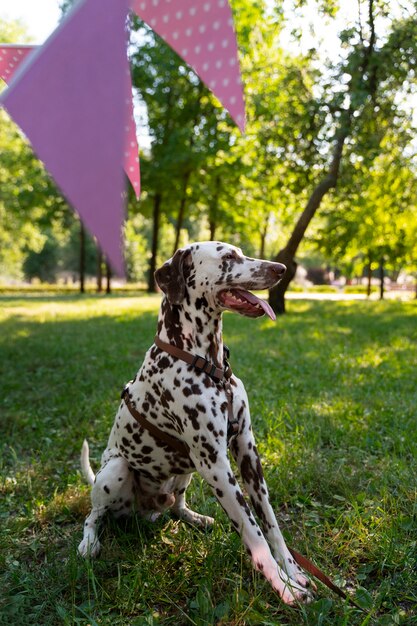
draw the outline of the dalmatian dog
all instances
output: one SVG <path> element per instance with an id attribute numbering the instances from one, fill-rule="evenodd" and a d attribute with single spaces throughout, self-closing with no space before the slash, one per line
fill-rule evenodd
<path id="1" fill-rule="evenodd" d="M 95 476 L 90 466 L 88 444 L 84 442 L 81 455 L 81 466 L 86 479 L 92 486 L 92 510 L 85 522 L 83 539 L 78 547 L 80 555 L 94 557 L 99 553 L 98 522 L 108 510 L 117 517 L 134 511 L 153 521 L 166 509 L 182 520 L 204 528 L 213 524 L 213 519 L 195 512 L 186 505 L 185 493 L 193 472 L 197 471 L 207 482 L 241 538 L 254 567 L 261 572 L 285 603 L 291 605 L 311 601 L 313 585 L 295 561 L 285 543 L 271 505 L 251 426 L 248 398 L 243 383 L 234 374 L 225 382 L 161 349 L 155 342 L 147 352 L 142 366 L 127 388 L 127 401 L 121 401 L 101 464 L 101 468 Z M 157 338 L 190 354 L 204 357 L 210 365 L 223 370 L 226 357 L 222 334 L 222 313 L 227 310 L 254 318 L 264 315 L 276 319 L 270 305 L 248 291 L 268 289 L 278 282 L 287 268 L 280 264 L 247 257 L 235 246 L 211 241 L 192 244 L 179 250 L 154 275 L 163 293 L 157 328 Z M 186 445 L 187 455 L 177 450 L 136 420 L 129 409 L 128 403 L 153 426 Z M 228 455 L 228 448 L 234 457 L 258 523 L 233 472 Z M 235 427 L 230 434 L 231 411 Z"/>

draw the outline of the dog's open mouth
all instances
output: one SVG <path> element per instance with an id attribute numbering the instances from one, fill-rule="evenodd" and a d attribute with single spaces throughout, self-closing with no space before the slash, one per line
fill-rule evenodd
<path id="1" fill-rule="evenodd" d="M 258 317 L 267 314 L 274 322 L 276 318 L 275 314 L 268 302 L 259 298 L 250 292 L 242 289 L 233 288 L 233 289 L 222 290 L 218 294 L 218 298 L 221 304 L 227 309 L 232 310 L 249 317 Z"/>

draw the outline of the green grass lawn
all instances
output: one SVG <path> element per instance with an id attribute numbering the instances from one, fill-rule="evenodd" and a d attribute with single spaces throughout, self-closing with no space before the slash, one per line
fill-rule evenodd
<path id="1" fill-rule="evenodd" d="M 417 624 L 417 517 L 416 494 L 417 460 L 417 303 L 336 302 L 290 301 L 288 315 L 274 323 L 266 319 L 252 320 L 229 314 L 225 316 L 225 339 L 231 349 L 233 370 L 245 381 L 251 402 L 252 417 L 274 507 L 288 543 L 311 558 L 371 611 L 368 615 L 346 605 L 320 584 L 314 604 L 292 610 L 281 603 L 261 576 L 253 571 L 239 540 L 206 485 L 196 475 L 188 497 L 194 509 L 217 518 L 213 532 L 202 533 L 165 515 L 154 524 L 135 518 L 123 523 L 107 520 L 103 526 L 103 551 L 94 563 L 78 558 L 76 550 L 89 504 L 89 492 L 79 473 L 79 454 L 83 438 L 88 437 L 93 465 L 96 469 L 117 409 L 121 387 L 134 375 L 155 333 L 158 297 L 12 297 L 0 299 L 0 624 L 19 625 L 154 625 L 314 625 Z"/>

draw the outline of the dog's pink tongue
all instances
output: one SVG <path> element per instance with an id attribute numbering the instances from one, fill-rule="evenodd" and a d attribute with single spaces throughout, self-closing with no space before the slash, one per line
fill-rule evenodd
<path id="1" fill-rule="evenodd" d="M 259 304 L 262 308 L 265 314 L 266 314 L 274 321 L 276 320 L 276 316 L 273 310 L 267 301 L 260 298 L 259 298 L 250 292 L 245 292 L 245 297 L 250 303 L 255 304 Z"/>

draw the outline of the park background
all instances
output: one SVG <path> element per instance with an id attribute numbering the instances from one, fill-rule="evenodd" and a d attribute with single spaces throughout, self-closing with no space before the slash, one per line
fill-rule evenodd
<path id="1" fill-rule="evenodd" d="M 355 3 L 330 0 L 274 2 L 233 0 L 248 115 L 247 132 L 242 136 L 212 95 L 181 60 L 140 21 L 132 17 L 131 64 L 138 123 L 143 194 L 138 202 L 127 185 L 126 255 L 128 284 L 111 279 L 113 295 L 92 294 L 104 288 L 105 261 L 7 113 L 0 111 L 0 216 L 1 362 L 0 367 L 2 532 L 0 537 L 3 586 L 0 623 L 39 624 L 416 624 L 416 381 L 417 310 L 414 298 L 417 267 L 416 74 L 416 2 L 361 0 Z M 291 276 L 297 261 L 305 270 L 288 288 L 300 296 L 291 300 L 276 324 L 226 315 L 225 331 L 235 371 L 247 382 L 257 436 L 275 509 L 289 542 L 321 565 L 371 613 L 362 615 L 321 589 L 315 604 L 295 612 L 282 606 L 246 561 L 239 542 L 205 486 L 195 479 L 191 497 L 195 507 L 219 520 L 212 536 L 204 536 L 165 517 L 155 526 L 136 520 L 123 527 L 110 522 L 104 530 L 106 550 L 97 563 L 80 562 L 75 553 L 89 496 L 79 473 L 78 456 L 83 437 L 88 436 L 96 466 L 111 425 L 120 387 L 133 376 L 154 333 L 159 297 L 154 292 L 153 270 L 180 245 L 210 237 L 230 241 L 252 256 L 284 260 Z M 30 27 L 0 17 L 0 39 L 12 43 L 30 42 Z M 313 301 L 305 286 L 316 291 L 338 295 L 340 301 Z M 380 302 L 382 276 L 397 301 Z M 275 308 L 282 312 L 286 284 L 278 294 L 269 294 Z M 360 291 L 364 301 L 343 299 Z"/>

